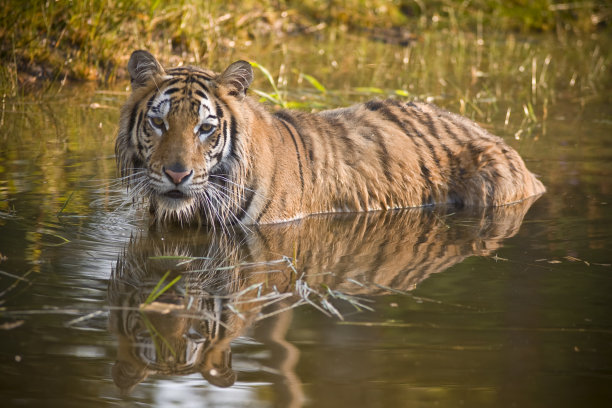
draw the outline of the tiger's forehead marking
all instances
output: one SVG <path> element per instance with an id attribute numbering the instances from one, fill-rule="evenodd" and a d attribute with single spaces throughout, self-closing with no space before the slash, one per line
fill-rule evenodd
<path id="1" fill-rule="evenodd" d="M 171 96 L 161 93 L 154 99 L 149 103 L 149 110 L 150 116 L 166 117 L 170 110 L 171 102 Z"/>
<path id="2" fill-rule="evenodd" d="M 215 109 L 212 101 L 209 82 L 212 78 L 199 71 L 192 72 L 191 70 L 179 69 L 172 70 L 173 75 L 167 75 L 163 78 L 166 80 L 148 102 L 150 116 L 156 116 L 165 117 L 174 109 L 187 109 L 195 116 L 199 118 L 198 122 L 202 123 L 207 117 L 212 116 L 216 117 L 215 113 Z"/>

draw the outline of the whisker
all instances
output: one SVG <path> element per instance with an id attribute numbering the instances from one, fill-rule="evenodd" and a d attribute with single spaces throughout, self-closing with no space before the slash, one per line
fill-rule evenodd
<path id="1" fill-rule="evenodd" d="M 227 219 L 229 218 L 234 220 L 237 225 L 243 226 L 243 224 L 237 216 L 236 211 L 232 211 L 233 207 L 242 210 L 239 205 L 239 201 L 232 197 L 230 193 L 225 192 L 222 190 L 223 186 L 211 184 L 209 190 L 214 196 L 218 202 L 221 206 L 223 211 L 230 215 L 223 218 Z"/>

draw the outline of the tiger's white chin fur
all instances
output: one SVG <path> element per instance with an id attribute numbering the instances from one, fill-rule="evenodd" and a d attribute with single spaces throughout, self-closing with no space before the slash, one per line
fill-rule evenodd
<path id="1" fill-rule="evenodd" d="M 156 208 L 158 213 L 168 215 L 175 214 L 179 218 L 193 214 L 195 204 L 195 200 L 193 196 L 184 195 L 183 197 L 177 198 L 168 197 L 167 195 L 157 194 L 155 197 Z"/>
<path id="2" fill-rule="evenodd" d="M 180 200 L 161 197 L 156 197 L 156 205 L 154 206 L 153 217 L 152 221 L 155 223 L 159 222 L 164 223 L 168 222 L 172 223 L 187 224 L 200 219 L 195 201 L 193 198 Z"/>

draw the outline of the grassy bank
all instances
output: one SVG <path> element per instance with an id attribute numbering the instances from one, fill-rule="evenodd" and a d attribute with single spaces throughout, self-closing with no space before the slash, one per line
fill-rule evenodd
<path id="1" fill-rule="evenodd" d="M 367 35 L 379 40 L 393 42 L 408 42 L 423 30 L 434 29 L 469 31 L 510 30 L 515 32 L 554 31 L 561 36 L 576 32 L 583 33 L 606 29 L 612 15 L 612 6 L 605 0 L 559 2 L 548 0 L 526 1 L 479 0 L 467 1 L 439 0 L 435 1 L 409 0 L 388 2 L 380 0 L 334 0 L 322 1 L 306 0 L 220 1 L 184 0 L 173 2 L 158 0 L 145 1 L 125 0 L 29 0 L 0 0 L 0 6 L 4 12 L 0 20 L 0 87 L 7 93 L 13 93 L 42 81 L 91 80 L 109 83 L 125 76 L 124 66 L 131 51 L 138 48 L 146 48 L 159 55 L 164 63 L 173 64 L 183 62 L 206 64 L 240 44 L 247 45 L 253 41 L 282 42 L 287 35 L 312 35 L 330 28 Z"/>

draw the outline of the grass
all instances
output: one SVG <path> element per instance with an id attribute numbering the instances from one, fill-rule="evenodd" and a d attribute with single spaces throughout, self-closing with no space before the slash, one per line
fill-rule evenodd
<path id="1" fill-rule="evenodd" d="M 41 79 L 58 82 L 74 79 L 112 83 L 126 75 L 124 67 L 131 50 L 146 47 L 168 64 L 184 62 L 209 65 L 232 51 L 239 43 L 247 44 L 263 41 L 281 43 L 287 35 L 315 33 L 330 28 L 370 35 L 393 42 L 398 33 L 414 32 L 419 33 L 426 29 L 483 32 L 489 28 L 517 32 L 554 31 L 562 35 L 573 32 L 588 33 L 608 26 L 612 15 L 612 6 L 605 0 L 564 2 L 547 0 L 527 1 L 478 0 L 466 1 L 440 0 L 429 1 L 337 0 L 320 1 L 310 0 L 217 1 L 185 0 L 178 1 L 92 0 L 57 1 L 35 0 L 0 0 L 0 6 L 4 12 L 0 20 L 0 87 L 4 93 L 13 93 Z M 303 76 L 309 83 L 313 78 Z"/>
<path id="2" fill-rule="evenodd" d="M 162 286 L 165 282 L 166 279 L 170 273 L 170 271 L 167 271 L 152 290 L 147 298 L 143 304 L 148 305 L 155 301 L 155 300 L 178 282 L 181 278 L 181 276 L 176 276 L 173 280 L 168 283 L 162 288 Z"/>
<path id="3" fill-rule="evenodd" d="M 256 71 L 256 92 L 265 101 L 281 107 L 298 108 L 311 110 L 347 105 L 374 97 L 385 98 L 406 98 L 433 102 L 487 126 L 496 126 L 495 132 L 518 140 L 547 132 L 545 124 L 557 101 L 572 99 L 577 106 L 587 106 L 589 102 L 605 97 L 610 82 L 608 72 L 612 59 L 609 50 L 612 43 L 579 36 L 561 39 L 548 35 L 535 39 L 517 34 L 493 34 L 481 39 L 474 33 L 457 33 L 451 36 L 445 31 L 426 31 L 421 34 L 419 41 L 408 47 L 396 47 L 353 38 L 348 41 L 339 39 L 322 46 L 317 45 L 320 56 L 311 57 L 312 47 L 300 53 L 294 49 L 275 57 L 283 62 L 269 61 L 262 76 Z M 307 80 L 303 71 L 316 72 L 315 82 Z M 285 66 L 299 66 L 300 70 L 288 70 Z M 349 54 L 342 54 L 344 48 L 354 50 Z M 261 69 L 264 64 L 257 62 L 254 66 Z"/>

